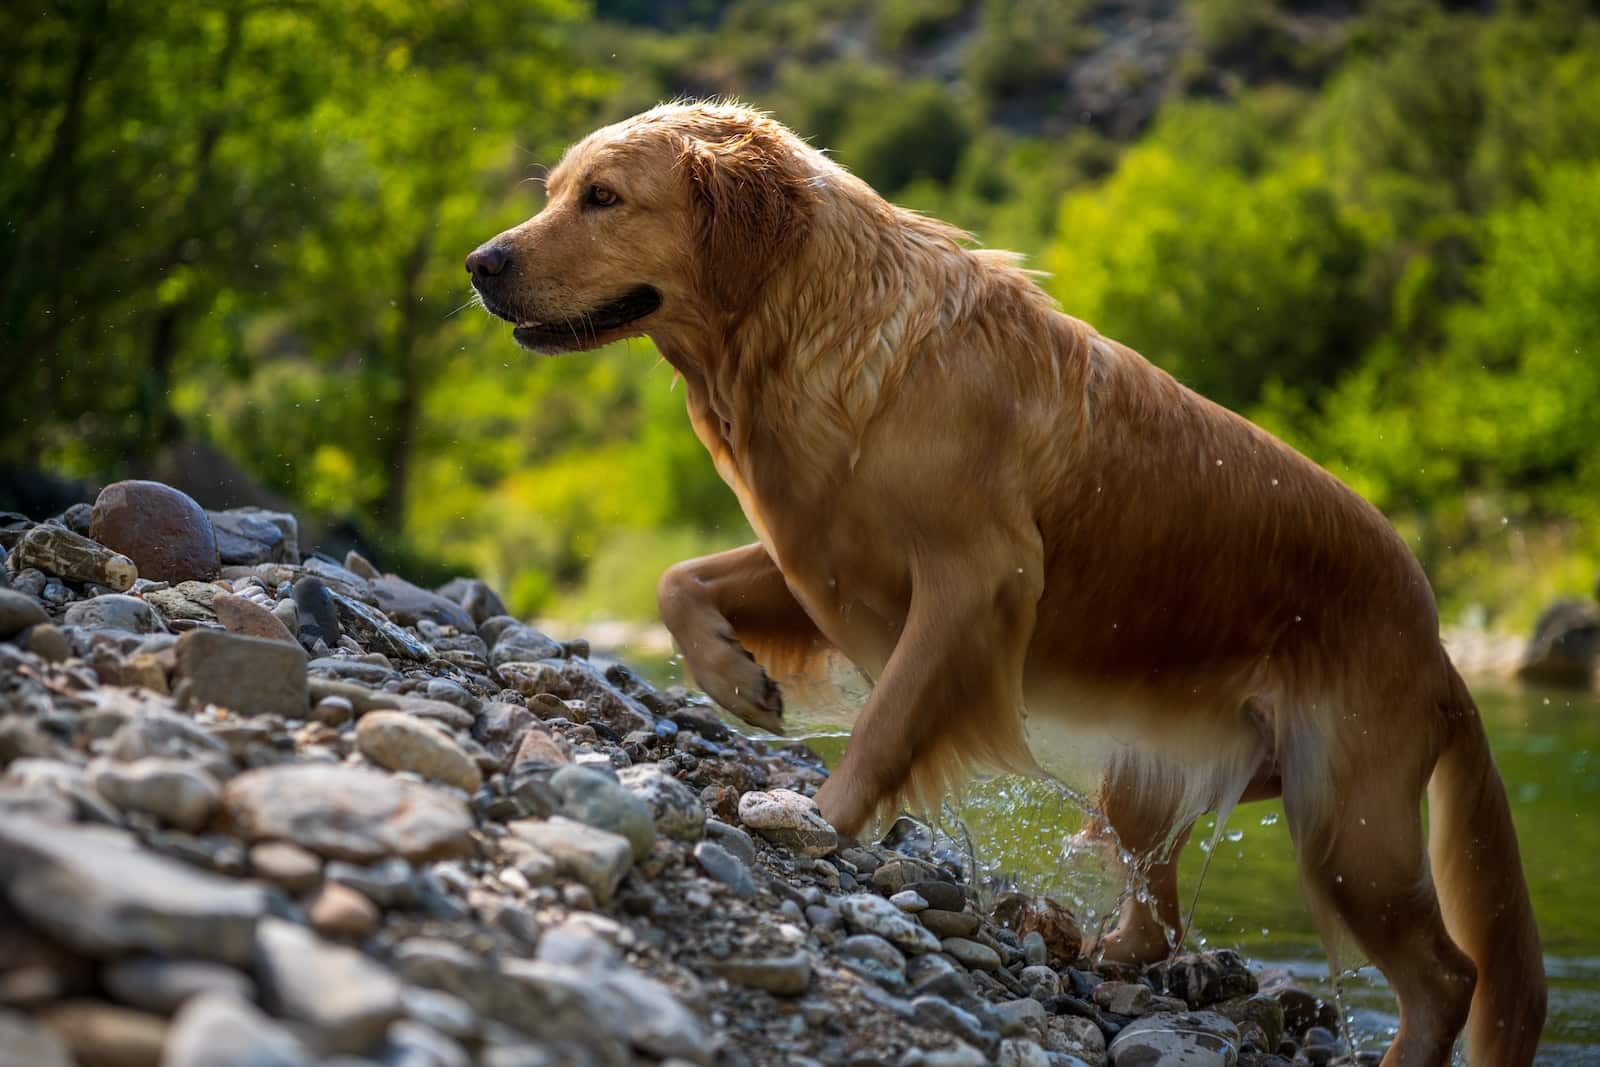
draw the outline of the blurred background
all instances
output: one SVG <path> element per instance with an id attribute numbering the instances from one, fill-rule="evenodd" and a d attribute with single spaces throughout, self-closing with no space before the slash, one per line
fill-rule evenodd
<path id="1" fill-rule="evenodd" d="M 751 538 L 689 428 L 670 373 L 643 339 L 593 355 L 535 358 L 468 302 L 464 253 L 541 206 L 538 175 L 587 130 L 673 96 L 734 94 L 768 109 L 896 200 L 965 225 L 985 244 L 1024 251 L 1064 308 L 1134 346 L 1196 388 L 1265 424 L 1355 485 L 1392 516 L 1429 569 L 1449 618 L 1523 630 L 1552 595 L 1593 589 L 1600 544 L 1600 15 L 1578 0 L 1448 3 L 1431 0 L 598 0 L 341 0 L 176 2 L 43 0 L 0 13 L 0 364 L 0 507 L 48 514 L 116 476 L 163 476 L 212 505 L 254 502 L 296 509 L 328 543 L 361 543 L 380 564 L 424 578 L 469 569 L 501 587 L 517 611 L 573 619 L 654 617 L 654 581 L 668 562 Z"/>

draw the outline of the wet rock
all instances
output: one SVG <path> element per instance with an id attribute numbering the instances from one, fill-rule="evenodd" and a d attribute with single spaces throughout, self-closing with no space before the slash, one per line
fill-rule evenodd
<path id="1" fill-rule="evenodd" d="M 758 791 L 747 792 L 739 799 L 739 820 L 777 846 L 813 857 L 827 856 L 837 849 L 839 841 L 838 834 L 821 815 L 814 800 L 792 791 L 779 789 L 766 792 Z"/>
<path id="2" fill-rule="evenodd" d="M 90 768 L 90 776 L 95 786 L 105 798 L 122 809 L 145 812 L 181 829 L 198 830 L 207 823 L 217 808 L 221 790 L 214 778 L 187 762 L 164 757 L 146 757 L 129 763 L 120 763 L 107 760 L 98 761 Z"/>
<path id="3" fill-rule="evenodd" d="M 940 938 L 955 937 L 969 937 L 979 930 L 980 920 L 978 916 L 969 912 L 956 912 L 930 908 L 919 913 L 918 918 L 921 923 Z"/>
<path id="4" fill-rule="evenodd" d="M 475 626 L 480 626 L 490 618 L 506 615 L 506 608 L 501 598 L 487 583 L 477 579 L 458 577 L 438 588 L 437 593 L 461 605 L 473 621 Z"/>
<path id="5" fill-rule="evenodd" d="M 885 939 L 873 934 L 858 934 L 844 939 L 832 948 L 838 961 L 852 971 L 877 983 L 894 993 L 903 993 L 907 985 L 907 964 L 905 956 Z"/>
<path id="6" fill-rule="evenodd" d="M 210 519 L 190 496 L 162 483 L 145 481 L 124 481 L 105 486 L 94 503 L 89 534 L 94 540 L 132 560 L 143 577 L 155 581 L 174 582 L 215 579 L 220 568 L 217 544 Z"/>
<path id="7" fill-rule="evenodd" d="M 244 715 L 275 715 L 285 718 L 304 718 L 309 704 L 304 653 L 281 642 L 207 630 L 196 630 L 183 634 L 177 645 L 177 679 L 188 683 L 192 702 L 218 705 Z"/>
<path id="8" fill-rule="evenodd" d="M 263 1000 L 276 1012 L 309 1028 L 322 1046 L 334 1051 L 357 1052 L 377 1042 L 390 1023 L 404 1015 L 400 981 L 358 951 L 325 943 L 303 927 L 275 918 L 262 921 L 257 936 L 256 968 L 262 983 Z"/>
<path id="9" fill-rule="evenodd" d="M 371 711 L 359 720 L 356 733 L 357 745 L 362 754 L 375 763 L 392 770 L 406 770 L 471 793 L 481 785 L 482 775 L 476 763 L 445 729 L 400 711 Z"/>
<path id="10" fill-rule="evenodd" d="M 847 897 L 840 903 L 839 910 L 848 925 L 859 932 L 875 934 L 903 950 L 915 954 L 937 952 L 941 950 L 941 943 L 936 936 L 881 897 L 868 893 L 858 893 Z"/>
<path id="11" fill-rule="evenodd" d="M 338 611 L 328 587 L 321 579 L 314 576 L 304 576 L 295 581 L 292 587 L 292 596 L 298 613 L 299 627 L 297 636 L 301 643 L 309 647 L 319 641 L 331 649 L 338 644 L 342 633 Z"/>
<path id="12" fill-rule="evenodd" d="M 376 906 L 360 892 L 335 882 L 323 883 L 307 906 L 307 916 L 314 929 L 323 936 L 335 939 L 361 940 L 377 932 L 382 916 Z"/>
<path id="13" fill-rule="evenodd" d="M 987 1052 L 999 1048 L 999 1034 L 983 1025 L 975 1015 L 937 996 L 923 995 L 912 1001 L 913 1016 L 919 1023 L 950 1033 L 978 1049 Z"/>
<path id="14" fill-rule="evenodd" d="M 393 574 L 373 579 L 372 586 L 379 608 L 402 626 L 413 626 L 423 619 L 453 627 L 464 633 L 475 632 L 476 623 L 463 607 L 455 601 L 417 586 Z"/>
<path id="15" fill-rule="evenodd" d="M 1052 968 L 1042 965 L 1030 965 L 1023 968 L 1017 978 L 1033 997 L 1043 1000 L 1058 995 L 1061 991 L 1061 978 Z"/>
<path id="16" fill-rule="evenodd" d="M 310 1067 L 315 1062 L 299 1039 L 287 1028 L 272 1021 L 247 1002 L 225 992 L 213 992 L 189 1000 L 175 1019 L 169 1032 L 162 1067 Z"/>
<path id="17" fill-rule="evenodd" d="M 602 906 L 609 902 L 633 862 L 634 848 L 627 838 L 558 815 L 546 820 L 520 820 L 508 824 L 507 829 L 520 840 L 547 855 L 554 861 L 559 871 L 580 881 L 591 891 Z"/>
<path id="18" fill-rule="evenodd" d="M 1187 1067 L 1233 1067 L 1237 1062 L 1240 1041 L 1238 1031 L 1232 1022 L 1212 1012 L 1156 1013 L 1134 1021 L 1118 1033 L 1106 1049 L 1111 1067 L 1152 1067 L 1159 1064 L 1183 1065 Z"/>
<path id="19" fill-rule="evenodd" d="M 564 652 L 561 644 L 539 630 L 506 616 L 489 618 L 479 626 L 479 635 L 491 645 L 490 666 L 497 670 L 511 663 L 535 663 L 548 660 L 559 660 Z"/>
<path id="20" fill-rule="evenodd" d="M 1517 672 L 1519 677 L 1532 682 L 1571 687 L 1588 687 L 1594 684 L 1600 663 L 1600 608 L 1589 600 L 1563 599 L 1548 605 L 1536 620 L 1533 634 Z"/>
<path id="21" fill-rule="evenodd" d="M 49 622 L 49 616 L 38 602 L 26 595 L 12 590 L 0 588 L 0 640 L 11 639 L 30 627 Z"/>
<path id="22" fill-rule="evenodd" d="M 191 956 L 239 964 L 249 961 L 257 920 L 266 912 L 267 897 L 259 887 L 236 883 L 141 850 L 127 836 L 12 817 L 0 822 L 0 884 L 6 885 L 12 906 L 33 924 L 81 952 L 98 957 L 142 950 L 176 956 Z"/>
<path id="23" fill-rule="evenodd" d="M 622 786 L 645 802 L 652 811 L 657 832 L 666 837 L 684 841 L 697 841 L 705 835 L 706 814 L 698 798 L 689 787 L 663 770 L 659 764 L 644 763 L 622 769 L 617 773 Z"/>
<path id="24" fill-rule="evenodd" d="M 1096 987 L 1092 994 L 1094 1002 L 1105 1010 L 1119 1015 L 1136 1016 L 1145 1014 L 1150 1010 L 1153 993 L 1150 987 L 1142 983 L 1132 982 L 1108 981 Z"/>
<path id="25" fill-rule="evenodd" d="M 233 566 L 252 566 L 267 563 L 297 564 L 300 560 L 298 523 L 294 515 L 250 507 L 242 507 L 223 511 L 208 512 L 222 564 Z"/>
<path id="26" fill-rule="evenodd" d="M 211 601 L 218 620 L 230 633 L 286 643 L 299 647 L 296 637 L 273 611 L 247 598 L 220 591 Z"/>
<path id="27" fill-rule="evenodd" d="M 130 588 L 139 576 L 138 569 L 131 559 L 67 529 L 47 523 L 32 527 L 21 537 L 7 559 L 6 564 L 14 574 L 28 567 L 72 581 L 96 584 L 120 593 Z"/>
<path id="28" fill-rule="evenodd" d="M 339 593 L 330 593 L 337 612 L 340 629 L 353 638 L 367 651 L 381 653 L 392 658 L 425 662 L 433 657 L 433 651 L 424 641 L 393 623 L 382 612 L 366 604 Z"/>
<path id="29" fill-rule="evenodd" d="M 1080 1059 L 1092 1067 L 1104 1067 L 1107 1061 L 1105 1036 L 1097 1024 L 1090 1019 L 1080 1016 L 1056 1014 L 1048 1017 L 1045 1046 L 1048 1050 Z"/>
<path id="30" fill-rule="evenodd" d="M 941 943 L 942 950 L 962 965 L 975 970 L 995 971 L 1000 970 L 1003 964 L 999 954 L 989 946 L 965 938 L 953 937 L 944 939 Z"/>
<path id="31" fill-rule="evenodd" d="M 44 1010 L 39 1018 L 61 1038 L 78 1067 L 158 1067 L 168 1028 L 167 1020 L 163 1017 L 95 1001 L 83 1000 L 59 1003 Z"/>
<path id="32" fill-rule="evenodd" d="M 749 899 L 756 895 L 756 886 L 745 864 L 721 846 L 712 841 L 702 841 L 694 846 L 693 857 L 696 865 L 709 876 L 726 886 L 738 897 Z"/>
<path id="33" fill-rule="evenodd" d="M 1034 897 L 1016 893 L 1006 893 L 997 897 L 992 910 L 993 920 L 1022 937 L 1035 931 L 1043 940 L 1050 958 L 1068 962 L 1076 960 L 1082 952 L 1083 935 L 1077 921 L 1065 907 L 1048 897 Z"/>
<path id="34" fill-rule="evenodd" d="M 1316 1026 L 1332 1029 L 1338 1027 L 1338 1016 L 1335 1006 L 1308 992 L 1293 985 L 1287 975 L 1263 975 L 1262 992 L 1277 1001 L 1283 1012 L 1283 1031 L 1292 1035 L 1302 1034 L 1309 1028 Z"/>
<path id="35" fill-rule="evenodd" d="M 1042 1047 L 1033 1040 L 1021 1038 L 1008 1038 L 1002 1041 L 995 1061 L 996 1067 L 1052 1067 L 1051 1060 Z"/>
<path id="36" fill-rule="evenodd" d="M 120 1002 L 141 1010 L 169 1016 L 175 1013 L 190 999 L 211 992 L 225 992 L 246 1000 L 253 1000 L 256 994 L 254 983 L 242 973 L 225 965 L 197 960 L 177 960 L 154 956 L 132 956 L 109 963 L 101 972 L 101 982 L 109 993 Z"/>
<path id="37" fill-rule="evenodd" d="M 1239 955 L 1230 949 L 1196 954 L 1188 953 L 1154 965 L 1146 973 L 1158 990 L 1183 999 L 1191 1008 L 1213 1004 L 1221 1000 L 1250 995 L 1257 991 L 1257 980 Z"/>
<path id="38" fill-rule="evenodd" d="M 780 956 L 734 958 L 713 963 L 712 968 L 716 973 L 733 983 L 750 988 L 760 989 L 779 996 L 797 996 L 803 994 L 809 986 L 811 977 L 811 964 L 809 956 L 805 952 L 797 951 Z"/>
<path id="39" fill-rule="evenodd" d="M 640 860 L 649 854 L 656 837 L 654 816 L 648 804 L 621 786 L 617 780 L 602 772 L 581 766 L 564 766 L 550 778 L 550 786 L 561 799 L 560 813 L 569 819 L 620 835 L 630 842 L 635 860 Z"/>
<path id="40" fill-rule="evenodd" d="M 0 1009 L 0 1063 L 8 1067 L 74 1067 L 73 1061 L 64 1042 L 50 1029 L 20 1014 Z"/>
<path id="41" fill-rule="evenodd" d="M 416 862 L 467 854 L 472 850 L 472 820 L 464 800 L 423 784 L 360 768 L 313 764 L 288 764 L 251 770 L 227 782 L 222 795 L 223 812 L 237 833 L 249 841 L 286 840 L 326 857 L 368 863 L 394 854 Z"/>
<path id="42" fill-rule="evenodd" d="M 65 625 L 98 630 L 114 630 L 140 634 L 166 633 L 168 627 L 147 601 L 133 596 L 115 594 L 97 597 L 72 604 L 67 609 L 63 619 Z"/>
<path id="43" fill-rule="evenodd" d="M 1259 1047 L 1269 1050 L 1276 1048 L 1285 1031 L 1285 1010 L 1283 1004 L 1272 996 L 1265 993 L 1258 993 L 1253 995 L 1234 998 L 1214 1005 L 1212 1010 L 1242 1027 L 1246 1024 L 1254 1024 L 1261 1029 L 1264 1038 Z M 1314 1020 L 1310 1025 L 1314 1025 L 1321 1020 Z"/>

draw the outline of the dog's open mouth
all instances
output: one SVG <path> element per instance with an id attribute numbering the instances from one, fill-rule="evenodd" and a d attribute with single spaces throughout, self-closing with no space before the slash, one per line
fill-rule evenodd
<path id="1" fill-rule="evenodd" d="M 596 347 L 625 335 L 628 329 L 657 310 L 663 302 L 660 293 L 651 286 L 642 285 L 584 314 L 546 322 L 508 315 L 491 308 L 495 313 L 516 323 L 513 335 L 517 342 L 527 348 L 545 353 L 575 351 Z"/>

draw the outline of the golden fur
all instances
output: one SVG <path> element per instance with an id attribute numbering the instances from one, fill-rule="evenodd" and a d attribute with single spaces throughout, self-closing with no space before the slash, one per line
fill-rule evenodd
<path id="1" fill-rule="evenodd" d="M 747 514 L 760 543 L 675 566 L 661 580 L 661 611 L 697 681 L 725 707 L 758 726 L 781 727 L 780 693 L 758 661 L 796 663 L 832 645 L 874 680 L 843 759 L 817 796 L 825 817 L 850 834 L 905 804 L 929 805 L 977 765 L 1030 771 L 1025 717 L 1048 718 L 1096 739 L 1106 772 L 1100 801 L 1108 827 L 1150 866 L 1154 906 L 1131 902 L 1103 951 L 1132 961 L 1160 957 L 1177 926 L 1176 850 L 1197 815 L 1281 790 L 1310 905 L 1326 938 L 1352 935 L 1397 990 L 1402 1026 L 1384 1064 L 1443 1065 L 1470 1011 L 1474 1064 L 1529 1064 L 1545 1013 L 1541 955 L 1505 798 L 1472 700 L 1441 648 L 1432 594 L 1417 563 L 1380 513 L 1306 458 L 1055 307 L 1009 254 L 969 249 L 961 231 L 895 206 L 769 118 L 734 105 L 667 105 L 590 135 L 551 173 L 545 210 L 494 240 L 495 270 L 468 260 L 485 301 L 531 348 L 567 350 L 646 333 L 685 381 L 692 425 Z M 1426 847 L 1418 807 L 1430 788 L 1434 827 Z"/>

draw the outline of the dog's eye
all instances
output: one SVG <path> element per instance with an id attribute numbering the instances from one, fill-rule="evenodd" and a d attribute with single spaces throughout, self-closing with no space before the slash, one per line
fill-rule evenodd
<path id="1" fill-rule="evenodd" d="M 620 197 L 612 190 L 600 184 L 592 184 L 588 189 L 585 198 L 585 203 L 590 206 L 601 207 L 610 207 L 620 203 Z"/>

